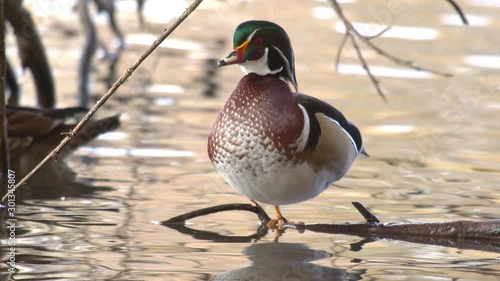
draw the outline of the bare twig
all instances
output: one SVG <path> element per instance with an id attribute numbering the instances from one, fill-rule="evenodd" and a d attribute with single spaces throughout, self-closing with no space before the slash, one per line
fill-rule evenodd
<path id="1" fill-rule="evenodd" d="M 45 164 L 52 158 L 56 158 L 59 153 L 68 143 L 74 136 L 78 134 L 85 125 L 92 117 L 96 112 L 131 75 L 146 58 L 170 35 L 199 5 L 204 0 L 195 0 L 174 22 L 171 26 L 164 31 L 141 56 L 130 68 L 126 70 L 116 82 L 112 86 L 101 99 L 99 99 L 96 103 L 68 135 L 62 140 L 60 144 L 39 163 L 33 170 L 17 183 L 17 185 L 10 191 L 13 192 L 23 185 Z M 2 198 L 2 202 L 7 198 L 7 194 Z"/>
<path id="2" fill-rule="evenodd" d="M 339 70 L 339 66 L 341 55 L 348 38 L 350 37 L 349 32 L 346 31 L 345 35 L 344 35 L 340 44 L 338 50 L 335 60 L 335 70 L 337 71 Z"/>
<path id="3" fill-rule="evenodd" d="M 383 29 L 383 30 L 378 33 L 374 35 L 368 36 L 364 36 L 369 40 L 370 40 L 381 36 L 389 30 L 391 29 L 391 26 L 388 26 Z"/>
<path id="4" fill-rule="evenodd" d="M 374 226 L 379 224 L 380 222 L 380 220 L 372 213 L 365 207 L 360 203 L 358 202 L 352 202 L 352 204 L 365 219 L 367 223 Z"/>
<path id="5" fill-rule="evenodd" d="M 370 36 L 365 36 L 359 33 L 355 28 L 351 22 L 347 19 L 342 10 L 340 6 L 336 0 L 331 0 L 331 2 L 335 11 L 338 15 L 345 26 L 347 31 L 352 34 L 353 34 L 369 47 L 379 54 L 385 57 L 395 63 L 401 65 L 420 71 L 426 71 L 437 75 L 446 76 L 451 76 L 451 74 L 441 72 L 428 69 L 414 65 L 414 61 L 405 60 L 397 57 L 386 52 L 374 44 L 369 40 L 373 38 Z"/>
<path id="6" fill-rule="evenodd" d="M 460 6 L 453 0 L 444 0 L 447 2 L 452 5 L 452 6 L 459 15 L 464 25 L 468 25 L 469 23 L 467 19 Z"/>
<path id="7" fill-rule="evenodd" d="M 360 34 L 356 29 L 353 29 L 359 39 L 364 43 L 371 48 L 380 55 L 390 60 L 394 63 L 419 71 L 424 71 L 435 74 L 441 76 L 448 77 L 452 77 L 453 75 L 449 73 L 434 70 L 415 65 L 413 61 L 409 60 L 405 60 L 397 57 L 388 53 L 372 43 L 369 38 Z"/>
<path id="8" fill-rule="evenodd" d="M 419 71 L 424 71 L 446 77 L 452 77 L 450 73 L 443 72 L 430 69 L 415 65 L 413 61 L 401 59 L 385 51 L 371 42 L 371 39 L 378 37 L 387 31 L 389 27 L 386 28 L 381 32 L 374 36 L 366 36 L 359 33 L 353 25 L 346 17 L 343 12 L 342 9 L 336 0 L 330 0 L 335 11 L 346 28 L 346 33 L 344 38 L 342 39 L 336 59 L 336 70 L 338 67 L 341 52 L 349 36 L 356 50 L 356 52 L 358 57 L 362 64 L 362 65 L 370 79 L 374 85 L 379 95 L 386 101 L 385 97 L 379 85 L 379 82 L 373 74 L 372 74 L 369 66 L 364 58 L 358 43 L 356 40 L 359 40 L 380 55 L 393 62 L 393 63 Z M 462 19 L 465 25 L 467 21 L 459 5 L 453 0 L 445 0 L 453 6 Z"/>
<path id="9" fill-rule="evenodd" d="M 384 102 L 388 102 L 383 92 L 380 87 L 380 83 L 379 81 L 372 73 L 369 66 L 365 60 L 357 42 L 355 37 L 350 34 L 352 33 L 348 32 L 349 36 L 348 37 L 350 38 L 359 59 L 368 76 L 372 82 L 377 91 L 377 92 L 384 101 Z"/>
<path id="10" fill-rule="evenodd" d="M 372 74 L 368 64 L 364 58 L 357 42 L 355 38 L 346 27 L 346 32 L 339 46 L 337 54 L 335 61 L 335 68 L 337 72 L 339 69 L 339 65 L 341 54 L 347 40 L 347 39 L 351 39 L 351 41 L 356 51 L 358 57 L 362 65 L 370 79 L 374 85 L 378 93 L 385 102 L 387 102 L 387 100 L 381 89 L 379 84 L 379 80 Z M 375 38 L 380 36 L 390 29 L 390 27 L 386 27 L 386 28 L 377 34 L 369 37 L 371 39 Z"/>

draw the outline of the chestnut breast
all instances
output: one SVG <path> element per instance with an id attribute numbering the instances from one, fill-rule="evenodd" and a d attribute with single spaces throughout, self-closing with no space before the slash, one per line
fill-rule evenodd
<path id="1" fill-rule="evenodd" d="M 226 103 L 215 124 L 209 136 L 208 145 L 208 153 L 212 163 L 217 164 L 228 154 L 236 155 L 240 159 L 247 156 L 252 156 L 252 150 L 257 146 L 273 152 L 278 152 L 290 160 L 297 161 L 300 157 L 301 152 L 296 150 L 295 140 L 301 135 L 304 124 L 304 116 L 295 99 L 295 95 L 286 83 L 276 76 L 262 76 L 251 73 L 242 78 Z"/>

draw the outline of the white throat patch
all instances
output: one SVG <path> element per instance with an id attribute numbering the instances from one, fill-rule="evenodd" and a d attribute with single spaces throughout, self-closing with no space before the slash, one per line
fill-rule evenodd
<path id="1" fill-rule="evenodd" d="M 239 64 L 239 65 L 241 69 L 245 74 L 254 73 L 263 76 L 271 74 L 275 74 L 280 72 L 284 69 L 282 67 L 273 71 L 270 70 L 268 64 L 268 55 L 269 49 L 266 47 L 264 55 L 260 58 L 261 59 L 251 61 L 247 60 L 246 62 Z"/>

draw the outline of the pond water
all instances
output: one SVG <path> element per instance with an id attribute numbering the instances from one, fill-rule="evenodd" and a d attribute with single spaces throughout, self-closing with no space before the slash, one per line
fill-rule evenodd
<path id="1" fill-rule="evenodd" d="M 431 222 L 500 218 L 500 134 L 499 57 L 500 1 L 467 0 L 460 3 L 471 24 L 464 27 L 447 1 L 340 1 L 345 13 L 365 35 L 375 35 L 389 24 L 392 28 L 373 42 L 388 52 L 427 68 L 454 74 L 449 78 L 411 70 L 394 64 L 364 47 L 363 52 L 387 97 L 387 104 L 380 98 L 362 68 L 351 45 L 347 44 L 342 54 L 338 73 L 335 69 L 335 58 L 343 35 L 343 27 L 327 1 L 242 1 L 205 1 L 128 80 L 99 112 L 98 117 L 121 113 L 122 127 L 73 152 L 63 167 L 50 166 L 42 176 L 21 189 L 17 197 L 16 274 L 8 275 L 8 265 L 2 264 L 2 280 L 199 280 L 500 280 L 500 252 L 465 249 L 392 240 L 367 241 L 359 237 L 287 230 L 275 244 L 273 231 L 258 239 L 243 239 L 257 232 L 258 220 L 254 214 L 243 212 L 226 212 L 189 220 L 188 227 L 239 239 L 211 240 L 202 235 L 193 236 L 162 226 L 159 222 L 183 213 L 220 204 L 249 202 L 221 178 L 210 163 L 206 151 L 207 136 L 220 109 L 242 75 L 237 66 L 214 70 L 214 63 L 230 51 L 233 31 L 240 22 L 250 19 L 267 19 L 279 23 L 288 31 L 293 43 L 300 91 L 327 101 L 345 113 L 361 130 L 369 157 L 360 157 L 345 178 L 313 200 L 281 208 L 287 218 L 308 223 L 356 223 L 364 220 L 350 203 L 359 201 L 385 222 Z M 59 107 L 76 105 L 77 66 L 83 39 L 72 9 L 55 1 L 50 7 L 35 1 L 25 1 L 32 9 L 50 59 L 57 85 Z M 126 69 L 189 3 L 185 1 L 150 1 L 146 5 L 146 29 L 140 29 L 132 1 L 118 1 L 118 21 L 126 37 L 126 48 L 122 53 L 118 75 Z M 108 67 L 97 57 L 91 83 L 93 93 L 99 97 L 107 90 L 104 80 Z M 104 17 L 98 16 L 99 37 L 112 48 L 115 42 Z M 21 77 L 24 93 L 23 104 L 35 104 L 29 74 Z M 6 239 L 2 239 L 2 260 L 8 260 L 9 247 Z M 8 46 L 8 53 L 15 62 L 15 50 Z M 273 207 L 263 206 L 271 215 Z"/>

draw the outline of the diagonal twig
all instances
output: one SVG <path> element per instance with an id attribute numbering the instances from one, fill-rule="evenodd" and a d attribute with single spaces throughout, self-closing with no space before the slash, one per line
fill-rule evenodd
<path id="1" fill-rule="evenodd" d="M 18 182 L 14 188 L 9 190 L 9 192 L 2 198 L 2 202 L 7 198 L 8 194 L 13 192 L 23 185 L 45 164 L 52 158 L 56 158 L 60 151 L 70 142 L 72 138 L 78 134 L 85 125 L 92 117 L 100 107 L 102 107 L 105 103 L 116 91 L 132 74 L 147 57 L 172 33 L 199 5 L 204 0 L 194 0 L 192 4 L 186 8 L 186 9 L 174 22 L 170 27 L 165 30 L 139 58 L 132 66 L 128 68 L 103 96 L 97 102 L 80 121 L 67 135 L 55 149 L 50 153 L 29 173 L 22 179 Z"/>
<path id="2" fill-rule="evenodd" d="M 391 26 L 388 26 L 383 29 L 383 30 L 378 33 L 374 35 L 368 36 L 363 36 L 365 37 L 369 40 L 376 38 L 381 36 L 389 30 L 391 29 Z"/>
<path id="3" fill-rule="evenodd" d="M 368 64 L 364 58 L 355 37 L 351 35 L 348 31 L 349 36 L 348 37 L 350 38 L 358 57 L 361 63 L 363 68 L 372 82 L 376 90 L 379 95 L 384 101 L 384 102 L 388 102 L 381 88 L 380 87 L 380 82 L 372 73 L 370 68 Z"/>
<path id="4" fill-rule="evenodd" d="M 461 18 L 462 22 L 464 25 L 468 25 L 469 23 L 467 19 L 460 6 L 453 0 L 444 0 L 447 2 L 452 5 L 452 6 Z"/>
<path id="5" fill-rule="evenodd" d="M 338 51 L 335 60 L 335 70 L 337 71 L 339 70 L 339 66 L 341 55 L 348 38 L 349 38 L 350 35 L 347 31 L 346 33 L 343 37 L 338 49 Z"/>

